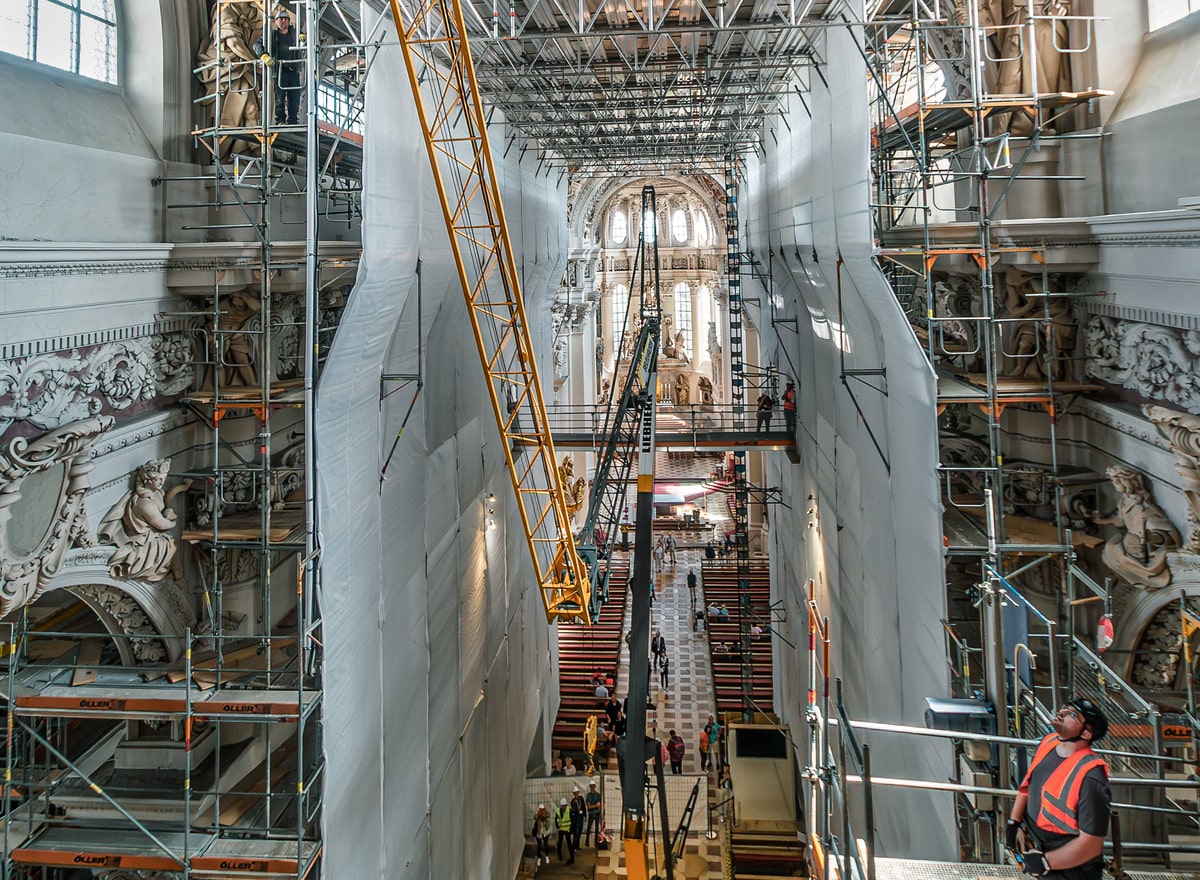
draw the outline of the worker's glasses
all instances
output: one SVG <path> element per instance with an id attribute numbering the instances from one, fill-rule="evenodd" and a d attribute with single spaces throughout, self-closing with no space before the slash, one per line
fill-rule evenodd
<path id="1" fill-rule="evenodd" d="M 1091 700 L 1084 698 L 1078 698 L 1073 700 L 1068 704 L 1060 707 L 1059 714 L 1068 714 L 1076 718 L 1082 722 L 1087 722 L 1089 714 L 1095 715 L 1099 713 L 1099 710 Z"/>

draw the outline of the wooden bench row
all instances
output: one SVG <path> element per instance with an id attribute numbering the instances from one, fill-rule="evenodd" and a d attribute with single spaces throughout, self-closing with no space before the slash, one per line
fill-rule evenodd
<path id="1" fill-rule="evenodd" d="M 741 606 L 743 591 L 749 595 L 749 623 L 764 626 L 771 618 L 769 566 L 759 561 L 751 561 L 747 587 L 744 591 L 739 586 L 740 577 L 737 560 L 706 561 L 702 563 L 704 600 L 706 604 L 724 605 L 731 613 L 728 619 L 705 619 L 713 672 L 713 686 L 718 711 L 722 713 L 740 711 L 744 700 L 742 677 L 744 656 L 741 651 L 741 617 L 745 612 Z M 748 655 L 750 668 L 749 695 L 759 707 L 768 712 L 773 711 L 772 645 L 768 635 L 752 641 Z M 732 653 L 721 649 L 731 645 Z"/>
<path id="2" fill-rule="evenodd" d="M 596 698 L 592 675 L 598 671 L 615 678 L 618 666 L 624 628 L 623 624 L 629 574 L 627 564 L 614 563 L 609 588 L 609 598 L 600 621 L 591 627 L 578 624 L 558 624 L 559 666 L 560 671 L 559 688 L 560 703 L 551 736 L 552 749 L 558 754 L 582 755 L 583 733 L 589 715 L 597 715 L 603 720 L 604 700 Z"/>

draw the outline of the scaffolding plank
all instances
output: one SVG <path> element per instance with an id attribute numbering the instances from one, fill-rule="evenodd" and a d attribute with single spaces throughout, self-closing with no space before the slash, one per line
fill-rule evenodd
<path id="1" fill-rule="evenodd" d="M 968 403 L 977 403 L 986 402 L 988 398 L 986 391 L 955 376 L 939 373 L 937 377 L 937 399 L 939 404 Z"/>
<path id="2" fill-rule="evenodd" d="M 205 691 L 215 687 L 219 681 L 230 683 L 267 669 L 281 670 L 288 665 L 291 656 L 283 646 L 273 645 L 269 652 L 254 650 L 234 663 L 218 670 L 215 662 L 193 670 L 193 682 Z"/>
<path id="3" fill-rule="evenodd" d="M 82 641 L 80 648 L 76 666 L 72 679 L 72 685 L 76 686 L 93 683 L 97 677 L 97 672 L 96 668 L 100 663 L 104 640 L 97 638 L 87 638 Z"/>
<path id="4" fill-rule="evenodd" d="M 157 832 L 156 836 L 177 858 L 172 858 L 145 835 L 135 830 L 79 827 L 60 825 L 44 829 L 10 852 L 14 863 L 33 866 L 105 869 L 154 870 L 177 872 L 182 868 L 186 840 L 182 833 Z M 192 874 L 225 878 L 242 874 L 272 876 L 305 877 L 316 862 L 322 847 L 315 841 L 288 839 L 232 839 L 192 835 L 190 840 L 193 850 L 200 852 L 188 859 Z"/>
<path id="5" fill-rule="evenodd" d="M 141 688 L 91 686 L 69 687 L 51 684 L 37 693 L 18 696 L 15 700 L 17 713 L 23 715 L 59 715 L 127 718 L 136 716 L 155 717 L 186 714 L 188 701 L 183 687 L 149 687 Z M 191 704 L 193 715 L 207 717 L 292 718 L 319 699 L 320 691 L 306 691 L 301 702 L 291 690 L 224 690 L 213 693 L 193 693 Z"/>
<path id="6" fill-rule="evenodd" d="M 217 541 L 258 541 L 263 537 L 260 512 L 255 511 L 222 515 L 219 519 L 217 534 Z M 273 543 L 280 543 L 285 541 L 303 527 L 304 511 L 299 509 L 286 509 L 278 511 L 273 511 L 270 516 L 269 541 Z M 209 527 L 184 530 L 181 536 L 182 541 L 192 543 L 213 540 L 213 529 Z"/>
<path id="7" fill-rule="evenodd" d="M 1064 381 L 1054 381 L 1052 393 L 1047 379 L 1028 379 L 1016 377 L 1000 376 L 997 380 L 997 396 L 1018 396 L 1036 398 L 1049 398 L 1051 394 L 1065 394 L 1101 391 L 1103 387 L 1095 384 Z M 976 388 L 986 389 L 988 385 L 986 374 L 971 373 L 966 375 L 966 381 Z"/>
<path id="8" fill-rule="evenodd" d="M 259 386 L 223 386 L 220 390 L 219 399 L 215 390 L 211 388 L 204 388 L 189 393 L 182 399 L 186 402 L 212 405 L 215 402 L 228 405 L 259 403 L 263 398 L 263 388 Z M 268 391 L 269 395 L 268 402 L 270 406 L 303 403 L 303 380 L 290 379 L 271 383 Z"/>

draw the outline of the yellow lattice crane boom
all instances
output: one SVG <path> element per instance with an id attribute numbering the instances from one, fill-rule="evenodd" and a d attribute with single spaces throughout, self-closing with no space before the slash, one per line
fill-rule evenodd
<path id="1" fill-rule="evenodd" d="M 548 620 L 591 620 L 591 587 L 588 570 L 575 549 L 566 499 L 556 465 L 553 445 L 530 337 L 520 283 L 502 204 L 461 6 L 457 0 L 417 0 L 407 18 L 397 0 L 389 0 L 395 22 L 483 370 Z"/>

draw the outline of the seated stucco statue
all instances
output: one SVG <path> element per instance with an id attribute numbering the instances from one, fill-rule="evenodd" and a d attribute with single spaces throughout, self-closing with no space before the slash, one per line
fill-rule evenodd
<path id="1" fill-rule="evenodd" d="M 986 86 L 990 95 L 1028 95 L 1033 93 L 1035 64 L 1037 92 L 1042 95 L 1071 89 L 1070 63 L 1071 45 L 1066 16 L 1072 13 L 1070 0 L 1036 0 L 1031 4 L 1026 0 L 980 0 L 979 17 L 987 45 Z M 1029 136 L 1036 127 L 1028 107 L 991 117 L 994 124 L 1018 136 Z M 1028 18 L 1030 11 L 1034 14 L 1034 47 L 1029 45 Z M 965 0 L 956 0 L 956 6 L 965 7 Z"/>
<path id="2" fill-rule="evenodd" d="M 175 496 L 189 487 L 192 481 L 185 481 L 164 494 L 163 487 L 171 465 L 171 459 L 155 459 L 146 462 L 137 469 L 134 489 L 124 495 L 103 518 L 97 531 L 98 540 L 104 544 L 116 544 L 118 549 L 109 559 L 109 571 L 113 578 L 145 580 L 151 582 L 161 581 L 171 574 L 171 565 L 176 553 L 175 540 L 171 533 L 175 526 L 177 517 L 170 505 Z"/>
<path id="3" fill-rule="evenodd" d="M 1109 539 L 1103 550 L 1102 557 L 1106 565 L 1116 574 L 1131 584 L 1149 587 L 1164 587 L 1170 583 L 1171 573 L 1167 566 L 1167 554 L 1180 547 L 1180 535 L 1165 513 L 1151 498 L 1142 475 L 1134 469 L 1122 466 L 1111 466 L 1105 472 L 1121 496 L 1118 508 L 1111 516 L 1095 519 L 1095 523 L 1119 526 L 1121 530 Z"/>
<path id="4" fill-rule="evenodd" d="M 559 476 L 566 500 L 568 516 L 573 516 L 582 508 L 586 498 L 586 480 L 583 476 L 575 479 L 573 459 L 569 456 L 564 456 L 558 468 Z"/>
<path id="5" fill-rule="evenodd" d="M 219 125 L 223 128 L 245 128 L 259 125 L 261 116 L 261 71 L 258 57 L 253 50 L 254 43 L 263 35 L 265 17 L 263 0 L 249 0 L 249 2 L 221 3 L 214 4 L 211 30 L 205 45 L 198 55 L 199 77 L 209 96 L 220 95 L 208 104 L 210 117 L 218 100 L 220 105 Z M 251 151 L 253 147 L 249 141 L 235 140 L 233 151 Z M 229 145 L 227 141 L 222 153 L 228 152 Z"/>

